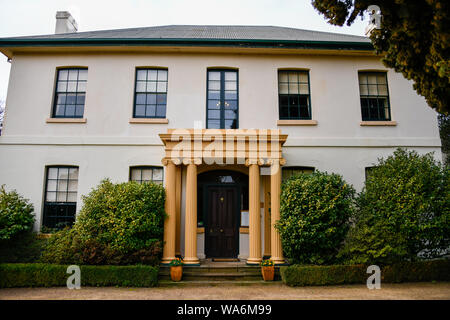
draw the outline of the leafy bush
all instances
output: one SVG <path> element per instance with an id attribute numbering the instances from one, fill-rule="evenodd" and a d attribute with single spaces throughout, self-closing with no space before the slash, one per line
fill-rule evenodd
<path id="1" fill-rule="evenodd" d="M 367 265 L 344 265 L 322 266 L 308 266 L 295 265 L 287 267 L 280 267 L 282 282 L 290 286 L 336 285 L 358 283 L 365 284 L 370 274 L 366 273 L 367 269 Z M 409 282 L 428 281 L 450 281 L 450 274 L 448 271 L 450 268 L 450 260 L 444 260 L 425 261 L 415 262 L 406 262 L 385 266 L 381 268 L 381 283 Z"/>
<path id="2" fill-rule="evenodd" d="M 0 188 L 0 241 L 10 240 L 22 233 L 32 231 L 34 220 L 34 216 L 33 214 L 34 210 L 33 205 L 29 203 L 29 201 L 21 196 L 14 190 L 7 193 L 3 184 Z"/>
<path id="3" fill-rule="evenodd" d="M 325 172 L 316 171 L 309 175 L 302 174 L 291 178 L 282 184 L 280 219 L 276 226 L 280 233 L 285 256 L 294 263 L 309 264 L 327 264 L 335 261 L 338 250 L 344 239 L 349 227 L 349 219 L 351 215 L 354 189 L 344 181 L 342 177 L 336 174 L 329 174 Z"/>
<path id="4" fill-rule="evenodd" d="M 139 266 L 80 266 L 81 276 L 81 286 L 115 286 L 152 287 L 157 286 L 159 267 L 137 265 Z M 66 273 L 68 265 L 39 264 L 0 264 L 0 288 L 25 287 L 43 287 L 66 286 L 67 279 L 70 275 Z"/>
<path id="5" fill-rule="evenodd" d="M 390 264 L 407 260 L 416 260 L 420 258 L 432 258 L 442 256 L 446 254 L 450 245 L 450 176 L 449 168 L 442 166 L 434 160 L 432 154 L 418 155 L 417 152 L 398 149 L 390 156 L 386 160 L 380 159 L 378 165 L 371 170 L 364 187 L 357 199 L 357 209 L 353 218 L 354 224 L 349 233 L 344 247 L 340 254 L 348 263 Z"/>
<path id="6" fill-rule="evenodd" d="M 101 184 L 88 195 L 83 197 L 84 204 L 72 229 L 55 233 L 51 238 L 41 260 L 47 263 L 119 264 L 132 264 L 136 263 L 155 264 L 159 262 L 163 232 L 165 192 L 162 186 L 151 183 L 140 184 L 133 182 L 114 184 L 105 179 Z"/>
<path id="7" fill-rule="evenodd" d="M 47 239 L 43 239 L 39 238 L 35 233 L 31 232 L 26 232 L 18 236 L 17 236 L 10 240 L 6 241 L 0 241 L 0 262 L 3 263 L 7 262 L 12 263 L 24 263 L 37 262 L 40 258 L 42 251 L 46 244 Z"/>

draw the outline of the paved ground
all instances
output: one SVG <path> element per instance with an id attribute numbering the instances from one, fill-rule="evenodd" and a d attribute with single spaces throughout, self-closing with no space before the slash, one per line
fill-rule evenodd
<path id="1" fill-rule="evenodd" d="M 260 299 L 271 299 L 275 300 L 286 299 L 298 300 L 303 299 L 420 299 L 441 299 L 450 300 L 450 282 L 443 283 L 416 283 L 394 284 L 382 284 L 381 290 L 369 290 L 363 285 L 330 286 L 326 287 L 308 287 L 292 288 L 280 284 L 268 285 L 258 285 L 249 287 L 224 285 L 217 286 L 152 288 L 102 288 L 86 287 L 79 290 L 70 290 L 66 288 L 17 288 L 0 290 L 0 300 L 9 299 L 50 299 L 54 300 L 61 299 L 119 299 L 123 300 L 132 299 L 146 299 L 171 300 L 194 299 L 202 300 L 213 299 L 217 300 L 238 299 L 247 300 Z"/>

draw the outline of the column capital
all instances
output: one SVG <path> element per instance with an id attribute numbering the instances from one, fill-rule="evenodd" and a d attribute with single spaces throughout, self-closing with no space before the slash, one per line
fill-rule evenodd
<path id="1" fill-rule="evenodd" d="M 245 161 L 245 166 L 249 167 L 251 165 L 261 165 L 260 163 L 261 159 L 255 158 L 247 158 Z"/>
<path id="2" fill-rule="evenodd" d="M 193 164 L 196 165 L 200 165 L 202 163 L 202 159 L 198 157 L 199 158 L 183 158 L 182 163 L 185 165 Z"/>
<path id="3" fill-rule="evenodd" d="M 266 163 L 269 165 L 277 165 L 284 166 L 286 163 L 286 159 L 284 158 L 275 158 L 277 159 L 271 158 L 273 159 L 268 159 Z"/>
<path id="4" fill-rule="evenodd" d="M 163 159 L 162 157 L 161 163 L 165 166 L 166 166 L 170 163 L 171 163 L 175 165 L 180 165 L 182 162 L 180 158 L 174 158 L 164 157 Z"/>

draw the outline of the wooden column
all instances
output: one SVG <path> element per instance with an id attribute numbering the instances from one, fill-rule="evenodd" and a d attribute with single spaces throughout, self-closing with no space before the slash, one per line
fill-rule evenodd
<path id="1" fill-rule="evenodd" d="M 250 164 L 249 167 L 249 256 L 247 262 L 249 264 L 258 264 L 262 261 L 261 254 L 261 238 L 260 197 L 260 179 L 259 164 Z"/>
<path id="2" fill-rule="evenodd" d="M 182 166 L 180 165 L 176 167 L 176 239 L 175 252 L 177 256 L 181 255 L 180 245 L 181 231 L 181 203 L 182 181 Z"/>
<path id="3" fill-rule="evenodd" d="M 192 265 L 193 264 L 199 264 L 199 260 L 197 256 L 197 187 L 197 165 L 192 162 L 187 165 L 186 192 L 186 198 L 185 221 L 185 252 L 184 263 Z"/>
<path id="4" fill-rule="evenodd" d="M 271 260 L 273 260 L 275 264 L 284 264 L 285 262 L 283 255 L 280 234 L 275 228 L 275 224 L 280 218 L 280 204 L 281 182 L 281 166 L 277 163 L 272 165 L 271 172 Z"/>
<path id="5" fill-rule="evenodd" d="M 164 241 L 162 263 L 166 264 L 170 263 L 171 260 L 175 259 L 176 219 L 176 167 L 174 163 L 170 160 L 165 160 L 164 163 L 166 167 L 166 171 L 165 188 L 166 192 L 165 209 L 167 216 L 164 222 L 164 235 L 163 239 Z"/>
<path id="6" fill-rule="evenodd" d="M 266 257 L 270 257 L 271 253 L 271 228 L 270 205 L 270 177 L 269 175 L 265 175 L 263 176 L 262 177 L 263 181 L 264 193 L 264 252 L 263 256 Z"/>

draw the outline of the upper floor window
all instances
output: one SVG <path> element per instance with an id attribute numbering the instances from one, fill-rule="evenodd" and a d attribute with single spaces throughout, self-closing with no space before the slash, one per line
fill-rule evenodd
<path id="1" fill-rule="evenodd" d="M 279 116 L 280 120 L 311 120 L 311 115 L 310 91 L 309 84 L 309 75 L 308 71 L 284 70 L 278 72 L 279 96 Z"/>
<path id="2" fill-rule="evenodd" d="M 136 77 L 135 92 L 133 118 L 165 118 L 166 116 L 167 93 L 168 77 L 168 70 L 164 69 L 156 69 L 140 68 L 136 70 Z"/>
<path id="3" fill-rule="evenodd" d="M 207 128 L 212 129 L 238 129 L 238 72 L 234 70 L 225 70 L 209 69 L 207 75 Z"/>
<path id="4" fill-rule="evenodd" d="M 65 68 L 63 69 L 58 69 L 57 74 L 56 88 L 53 112 L 52 116 L 56 118 L 58 117 L 65 118 L 82 118 L 84 113 L 87 78 L 87 68 Z"/>
<path id="5" fill-rule="evenodd" d="M 144 166 L 140 166 L 138 167 L 131 167 L 130 170 L 130 180 L 133 181 L 140 183 L 150 182 L 150 181 L 155 183 L 158 184 L 162 184 L 163 182 L 163 168 L 159 167 Z"/>
<path id="6" fill-rule="evenodd" d="M 43 226 L 50 228 L 55 228 L 60 229 L 73 224 L 75 220 L 78 182 L 78 167 L 66 166 L 49 166 L 46 171 L 46 182 L 44 208 L 43 222 Z"/>
<path id="7" fill-rule="evenodd" d="M 388 90 L 387 77 L 385 72 L 359 72 L 359 82 L 361 106 L 362 118 L 363 121 L 390 121 L 391 119 Z"/>
<path id="8" fill-rule="evenodd" d="M 314 172 L 315 168 L 313 167 L 283 167 L 282 170 L 282 179 L 283 181 L 288 179 L 293 176 L 295 176 L 301 174 L 310 174 Z"/>

